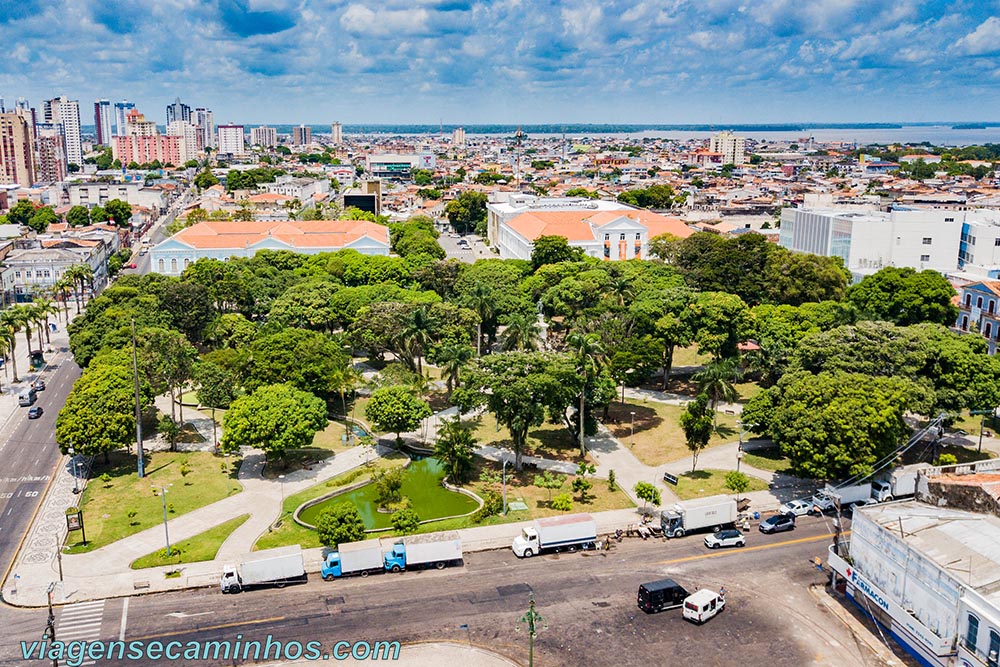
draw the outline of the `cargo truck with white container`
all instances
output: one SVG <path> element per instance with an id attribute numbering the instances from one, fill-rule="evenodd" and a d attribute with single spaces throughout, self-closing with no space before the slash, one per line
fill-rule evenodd
<path id="1" fill-rule="evenodd" d="M 566 550 L 572 552 L 578 548 L 585 549 L 594 548 L 597 538 L 596 521 L 588 514 L 575 514 L 563 516 L 549 517 L 535 520 L 531 525 L 523 528 L 522 533 L 513 540 L 512 549 L 517 556 L 527 558 L 541 553 Z"/>
<path id="2" fill-rule="evenodd" d="M 282 587 L 287 584 L 305 581 L 306 577 L 302 552 L 299 544 L 255 552 L 244 556 L 238 565 L 225 566 L 221 579 L 221 588 L 223 593 L 238 593 L 251 587 L 268 586 Z"/>
<path id="3" fill-rule="evenodd" d="M 813 495 L 811 503 L 822 512 L 833 511 L 839 505 L 842 511 L 852 506 L 862 504 L 872 497 L 872 484 L 867 482 L 862 484 L 847 485 L 836 487 L 827 484 Z"/>
<path id="4" fill-rule="evenodd" d="M 387 570 L 380 539 L 371 539 L 363 541 L 338 545 L 338 549 L 327 554 L 321 568 L 321 574 L 324 580 L 329 581 L 342 576 L 357 575 L 364 577 L 371 573 Z"/>
<path id="5" fill-rule="evenodd" d="M 718 495 L 703 498 L 679 502 L 669 509 L 662 511 L 660 519 L 665 537 L 683 537 L 686 533 L 709 529 L 713 532 L 735 525 L 737 517 L 737 503 L 732 497 L 725 495 Z"/>
<path id="6" fill-rule="evenodd" d="M 877 480 L 872 482 L 872 489 L 871 496 L 879 503 L 912 496 L 916 493 L 917 479 L 920 470 L 929 466 L 925 463 L 920 463 L 897 468 L 882 479 Z"/>
<path id="7" fill-rule="evenodd" d="M 393 544 L 391 550 L 384 554 L 385 569 L 395 572 L 408 569 L 434 567 L 440 570 L 451 564 L 460 564 L 463 559 L 463 550 L 461 538 L 455 530 L 441 533 L 432 533 L 408 536 Z"/>

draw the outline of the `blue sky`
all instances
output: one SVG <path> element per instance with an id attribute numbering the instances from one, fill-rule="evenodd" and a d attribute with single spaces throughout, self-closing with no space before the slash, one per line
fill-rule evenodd
<path id="1" fill-rule="evenodd" d="M 1000 0 L 921 1 L 917 0 L 542 0 L 384 0 L 376 3 L 327 0 L 128 0 L 0 0 L 0 39 L 6 54 L 0 61 L 0 94 L 9 105 L 21 95 L 37 106 L 42 98 L 64 94 L 81 100 L 83 123 L 89 123 L 94 98 L 129 99 L 162 124 L 165 105 L 177 96 L 190 105 L 213 108 L 217 122 L 326 123 L 545 123 L 549 122 L 670 123 L 856 122 L 1000 119 Z"/>

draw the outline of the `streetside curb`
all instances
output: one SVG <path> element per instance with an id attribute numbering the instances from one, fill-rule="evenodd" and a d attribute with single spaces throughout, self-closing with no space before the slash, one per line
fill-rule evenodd
<path id="1" fill-rule="evenodd" d="M 846 600 L 832 596 L 827 589 L 826 584 L 811 584 L 808 589 L 818 603 L 826 610 L 830 611 L 845 627 L 855 639 L 861 642 L 885 665 L 896 665 L 902 662 L 888 646 L 874 640 L 874 636 L 867 626 L 859 621 L 844 608 L 843 604 Z"/>

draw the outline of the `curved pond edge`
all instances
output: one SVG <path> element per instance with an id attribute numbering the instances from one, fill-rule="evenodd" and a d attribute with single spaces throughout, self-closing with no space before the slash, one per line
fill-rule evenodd
<path id="1" fill-rule="evenodd" d="M 293 512 L 292 518 L 298 525 L 316 531 L 316 526 L 303 521 L 300 517 L 300 513 L 308 508 L 344 494 L 352 492 L 372 483 L 372 479 L 354 483 L 303 503 Z M 441 483 L 447 490 L 465 495 L 472 498 L 478 504 L 475 510 L 462 514 L 419 521 L 421 525 L 470 516 L 476 512 L 483 506 L 484 502 L 478 495 L 468 490 L 452 485 L 444 478 Z M 369 534 L 380 533 L 395 530 L 391 527 L 383 528 L 366 529 L 364 533 Z M 408 466 L 413 460 L 406 462 L 404 467 Z"/>

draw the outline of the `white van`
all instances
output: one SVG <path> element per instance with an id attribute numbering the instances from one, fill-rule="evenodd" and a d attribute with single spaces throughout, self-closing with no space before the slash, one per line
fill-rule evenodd
<path id="1" fill-rule="evenodd" d="M 725 606 L 725 598 L 718 593 L 714 591 L 706 589 L 701 589 L 686 598 L 683 607 L 683 617 L 696 623 L 700 624 L 710 619 L 722 611 Z"/>
<path id="2" fill-rule="evenodd" d="M 24 407 L 30 406 L 36 401 L 36 392 L 32 387 L 21 391 L 18 397 L 19 406 Z"/>

